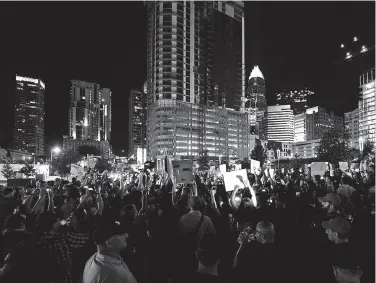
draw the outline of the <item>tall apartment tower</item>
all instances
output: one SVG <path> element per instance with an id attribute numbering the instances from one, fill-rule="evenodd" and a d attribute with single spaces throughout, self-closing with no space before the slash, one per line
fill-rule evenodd
<path id="1" fill-rule="evenodd" d="M 367 140 L 369 140 L 376 144 L 376 103 L 375 68 L 369 70 L 360 76 L 360 88 L 359 115 L 359 143 L 362 144 Z"/>
<path id="2" fill-rule="evenodd" d="M 283 92 L 277 93 L 277 105 L 290 105 L 294 113 L 294 115 L 297 115 L 305 112 L 308 107 L 308 101 L 314 94 L 314 92 L 309 90 L 307 87 L 303 89 L 292 90 L 288 91 L 284 90 Z"/>
<path id="3" fill-rule="evenodd" d="M 263 139 L 262 126 L 262 120 L 266 111 L 267 105 L 265 93 L 265 82 L 264 77 L 258 66 L 254 66 L 254 67 L 249 77 L 248 81 L 248 85 L 246 95 L 246 99 L 245 108 L 248 109 L 250 116 L 250 124 L 251 124 L 250 128 L 252 134 L 258 135 Z"/>
<path id="4" fill-rule="evenodd" d="M 215 107 L 237 111 L 244 110 L 245 90 L 245 50 L 244 27 L 244 5 L 242 1 L 227 2 L 221 1 L 208 2 L 194 1 L 160 1 L 156 2 L 146 2 L 148 13 L 148 47 L 147 102 L 148 108 L 147 119 L 148 145 L 151 155 L 155 158 L 166 150 L 172 155 L 182 155 L 177 149 L 177 138 L 184 130 L 172 125 L 171 117 L 176 113 L 182 114 L 178 108 L 186 103 L 198 106 L 198 108 L 188 105 L 186 109 L 192 109 L 197 114 L 187 113 L 185 120 L 186 125 L 198 125 L 197 132 L 190 134 L 188 130 L 184 134 L 188 147 L 194 148 L 185 152 L 190 155 L 195 155 L 205 147 L 205 139 L 207 132 L 205 126 L 205 108 Z M 198 136 L 198 145 L 192 145 L 194 136 Z M 168 134 L 161 136 L 156 131 L 164 131 L 165 127 Z M 159 116 L 159 111 L 164 111 L 164 116 Z"/>
<path id="5" fill-rule="evenodd" d="M 16 75 L 16 92 L 15 115 L 14 140 L 14 147 L 18 150 L 25 151 L 29 153 L 32 153 L 37 156 L 44 156 L 44 114 L 45 116 L 44 106 L 45 85 L 42 80 L 38 79 L 20 76 Z"/>
<path id="6" fill-rule="evenodd" d="M 129 130 L 130 128 L 128 147 L 129 145 L 129 154 L 134 153 L 137 148 L 145 148 L 145 139 L 146 135 L 145 135 L 146 101 L 144 92 L 136 89 L 131 89 L 129 99 Z"/>
<path id="7" fill-rule="evenodd" d="M 265 115 L 263 122 L 263 126 L 266 137 L 268 141 L 274 141 L 286 143 L 292 143 L 294 140 L 294 117 L 293 112 L 290 107 L 290 105 L 279 105 L 277 106 L 268 106 Z"/>
<path id="8" fill-rule="evenodd" d="M 359 110 L 357 107 L 356 109 L 350 112 L 346 112 L 344 115 L 345 133 L 349 134 L 350 143 L 350 147 L 353 148 L 359 148 Z"/>
<path id="9" fill-rule="evenodd" d="M 69 119 L 69 135 L 75 140 L 82 140 L 105 141 L 110 140 L 111 132 L 111 93 L 110 89 L 101 89 L 99 84 L 80 81 L 72 80 L 71 85 Z"/>

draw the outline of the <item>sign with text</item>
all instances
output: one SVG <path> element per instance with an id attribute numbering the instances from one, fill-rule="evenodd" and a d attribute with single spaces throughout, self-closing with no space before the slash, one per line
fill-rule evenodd
<path id="1" fill-rule="evenodd" d="M 223 173 L 221 174 L 226 173 L 226 164 L 221 164 L 223 165 L 220 165 L 219 169 L 220 167 L 220 173 Z"/>
<path id="2" fill-rule="evenodd" d="M 246 188 L 245 187 L 243 182 L 244 182 L 249 179 L 247 179 L 247 170 L 245 169 L 244 169 L 236 171 L 228 172 L 223 173 L 223 175 L 225 186 L 227 192 L 232 191 L 234 190 L 236 186 L 238 186 L 242 189 Z"/>
<path id="3" fill-rule="evenodd" d="M 83 177 L 85 174 L 84 168 L 75 164 L 71 164 L 71 169 L 69 179 L 71 179 L 75 176 L 78 181 L 81 181 Z"/>
<path id="4" fill-rule="evenodd" d="M 339 164 L 340 170 L 344 171 L 349 169 L 349 165 L 348 162 L 339 162 Z"/>
<path id="5" fill-rule="evenodd" d="M 187 160 L 181 160 L 177 161 L 172 161 L 172 164 L 175 177 L 176 175 L 176 180 L 177 184 L 182 183 L 188 183 L 193 182 L 194 178 L 193 177 L 192 167 L 193 165 L 191 161 Z"/>
<path id="6" fill-rule="evenodd" d="M 320 176 L 324 176 L 325 172 L 328 168 L 328 164 L 325 163 L 327 162 L 313 162 L 311 165 L 311 176 L 320 175 Z"/>
<path id="7" fill-rule="evenodd" d="M 260 161 L 255 160 L 251 159 L 250 163 L 250 167 L 251 171 L 253 174 L 257 174 L 258 172 L 259 167 L 260 169 Z"/>

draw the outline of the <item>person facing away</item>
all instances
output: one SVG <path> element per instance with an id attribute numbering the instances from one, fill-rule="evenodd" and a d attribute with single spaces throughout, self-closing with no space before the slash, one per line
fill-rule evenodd
<path id="1" fill-rule="evenodd" d="M 94 233 L 94 240 L 97 247 L 97 251 L 87 262 L 84 270 L 82 283 L 138 283 L 132 273 L 122 259 L 119 254 L 127 245 L 127 239 L 128 235 L 124 232 L 124 227 L 118 222 L 107 219 L 108 220 L 103 219 L 98 228 Z"/>
<path id="2" fill-rule="evenodd" d="M 218 268 L 220 253 L 220 247 L 217 235 L 212 233 L 204 235 L 202 239 L 199 240 L 199 244 L 200 248 L 197 252 L 198 262 L 198 267 L 197 271 L 192 273 L 186 274 L 180 274 L 169 282 L 172 283 L 223 283 L 227 281 L 224 278 L 218 274 Z"/>

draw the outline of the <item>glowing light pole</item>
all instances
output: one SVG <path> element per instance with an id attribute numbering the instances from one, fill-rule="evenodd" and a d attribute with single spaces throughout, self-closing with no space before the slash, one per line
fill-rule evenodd
<path id="1" fill-rule="evenodd" d="M 51 153 L 50 162 L 51 168 L 52 166 L 52 160 L 53 152 L 57 154 L 61 152 L 59 151 L 61 151 L 59 147 L 54 147 L 56 148 L 51 149 Z"/>
<path id="2" fill-rule="evenodd" d="M 280 157 L 280 149 L 277 149 L 277 153 L 278 167 L 278 173 L 280 173 L 279 159 Z"/>

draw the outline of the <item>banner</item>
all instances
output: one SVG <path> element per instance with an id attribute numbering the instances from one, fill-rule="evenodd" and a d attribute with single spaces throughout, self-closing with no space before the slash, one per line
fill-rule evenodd
<path id="1" fill-rule="evenodd" d="M 236 186 L 238 186 L 242 189 L 246 188 L 245 187 L 243 183 L 245 180 L 249 180 L 247 178 L 247 170 L 245 169 L 244 169 L 236 171 L 228 172 L 223 173 L 223 175 L 225 186 L 227 192 L 232 191 L 234 190 Z"/>
<path id="2" fill-rule="evenodd" d="M 344 171 L 349 169 L 349 165 L 348 162 L 339 162 L 339 164 L 340 170 Z"/>
<path id="3" fill-rule="evenodd" d="M 313 162 L 311 165 L 311 176 L 319 175 L 320 176 L 324 176 L 325 172 L 328 168 L 328 164 L 325 163 L 327 162 Z"/>
<path id="4" fill-rule="evenodd" d="M 193 182 L 194 178 L 193 179 L 192 165 L 193 165 L 191 161 L 187 160 L 180 160 L 178 161 L 172 161 L 173 170 L 174 172 L 174 176 L 176 176 L 176 180 L 177 184 L 182 183 L 188 183 Z"/>

